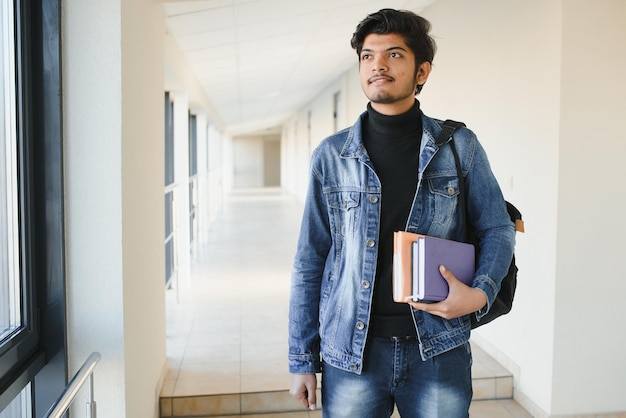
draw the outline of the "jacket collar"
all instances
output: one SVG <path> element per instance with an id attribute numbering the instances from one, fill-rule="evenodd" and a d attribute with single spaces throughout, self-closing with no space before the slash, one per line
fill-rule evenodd
<path id="1" fill-rule="evenodd" d="M 362 131 L 363 121 L 367 113 L 368 112 L 363 112 L 352 127 L 348 129 L 348 135 L 339 157 L 346 158 L 360 158 L 364 157 L 368 158 L 362 139 Z"/>

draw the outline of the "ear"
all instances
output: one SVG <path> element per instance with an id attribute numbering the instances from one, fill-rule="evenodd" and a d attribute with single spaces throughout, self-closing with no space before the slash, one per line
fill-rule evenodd
<path id="1" fill-rule="evenodd" d="M 428 78 L 432 68 L 432 66 L 430 62 L 423 62 L 419 67 L 417 71 L 416 79 L 416 83 L 417 85 L 421 85 L 425 84 Z"/>

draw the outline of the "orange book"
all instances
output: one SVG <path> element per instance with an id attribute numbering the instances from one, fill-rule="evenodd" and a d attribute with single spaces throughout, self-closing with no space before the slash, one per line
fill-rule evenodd
<path id="1" fill-rule="evenodd" d="M 403 303 L 409 302 L 414 297 L 413 284 L 413 268 L 412 263 L 413 243 L 418 241 L 419 238 L 425 236 L 420 234 L 403 231 L 395 231 L 394 236 L 393 275 L 393 301 Z"/>

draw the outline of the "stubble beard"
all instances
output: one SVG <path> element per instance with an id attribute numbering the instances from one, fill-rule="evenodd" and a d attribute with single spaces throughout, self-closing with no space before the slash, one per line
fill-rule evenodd
<path id="1" fill-rule="evenodd" d="M 372 103 L 383 104 L 392 104 L 406 99 L 410 97 L 415 97 L 414 90 L 413 90 L 407 94 L 399 95 L 395 95 L 388 92 L 375 92 L 367 97 Z"/>
<path id="2" fill-rule="evenodd" d="M 396 93 L 384 90 L 375 90 L 369 94 L 365 94 L 372 103 L 383 104 L 391 104 L 405 100 L 409 98 L 409 97 L 414 98 L 416 95 L 416 85 L 409 84 L 400 92 L 396 92 Z"/>

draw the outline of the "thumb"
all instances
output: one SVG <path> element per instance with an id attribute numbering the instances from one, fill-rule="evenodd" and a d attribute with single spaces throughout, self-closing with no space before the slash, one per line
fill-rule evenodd
<path id="1" fill-rule="evenodd" d="M 453 273 L 449 270 L 443 265 L 440 265 L 439 268 L 440 273 L 445 280 L 450 284 L 457 280 Z"/>
<path id="2" fill-rule="evenodd" d="M 316 387 L 315 385 L 312 387 L 307 387 L 308 399 L 309 409 L 312 410 L 312 411 L 316 409 Z"/>

